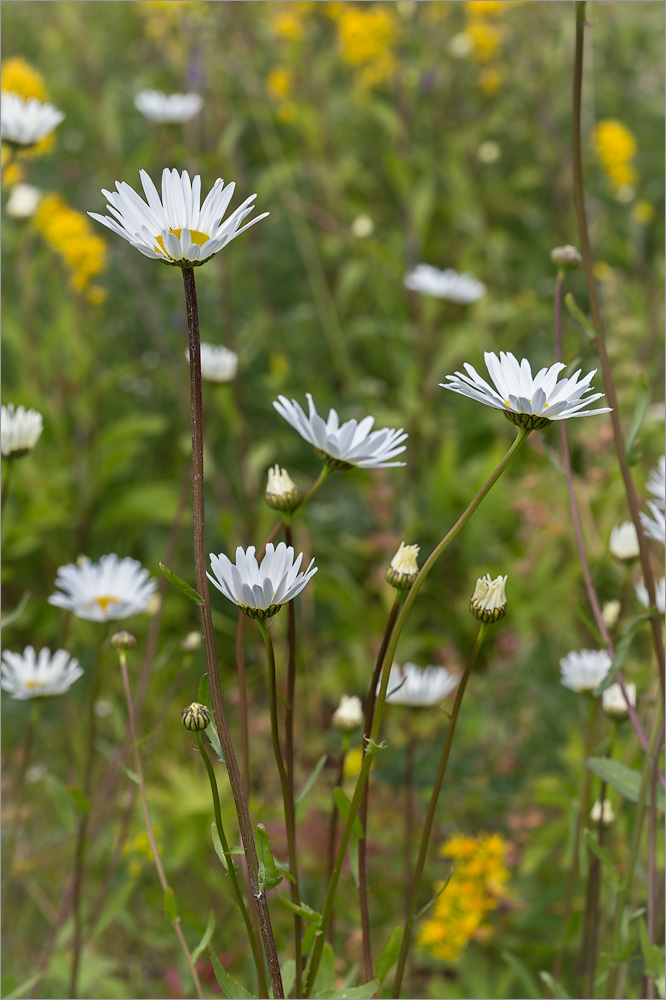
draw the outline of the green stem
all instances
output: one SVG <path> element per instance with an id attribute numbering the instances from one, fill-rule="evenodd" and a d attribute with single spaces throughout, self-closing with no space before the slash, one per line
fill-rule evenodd
<path id="1" fill-rule="evenodd" d="M 262 958 L 249 914 L 239 884 L 235 866 L 224 830 L 222 821 L 219 795 L 216 778 L 212 764 L 201 738 L 200 732 L 196 730 L 195 734 L 201 756 L 205 764 L 209 780 L 213 802 L 215 821 L 223 852 L 227 865 L 227 872 L 231 880 L 233 891 L 245 925 L 256 969 L 261 997 L 269 997 Z"/>
<path id="2" fill-rule="evenodd" d="M 335 844 L 337 835 L 338 811 L 334 796 L 330 813 L 327 857 L 328 861 L 327 868 L 327 873 L 329 880 L 334 869 L 336 853 Z M 338 787 L 342 788 L 344 780 L 344 766 L 349 747 L 350 738 L 348 733 L 344 733 L 342 750 L 339 758 L 336 777 L 333 786 L 334 790 Z M 334 939 L 334 921 L 332 912 L 329 922 L 328 933 L 329 942 L 333 945 Z"/>
<path id="3" fill-rule="evenodd" d="M 9 491 L 9 487 L 12 476 L 14 460 L 10 459 L 5 459 L 5 474 L 3 479 L 1 495 L 0 496 L 0 515 L 4 514 L 5 505 Z"/>
<path id="4" fill-rule="evenodd" d="M 323 484 L 334 470 L 332 466 L 325 464 L 319 474 L 319 475 L 310 488 L 298 501 L 296 505 L 292 508 L 291 513 L 292 514 L 306 503 Z M 285 515 L 284 520 L 286 524 L 290 515 Z"/>
<path id="5" fill-rule="evenodd" d="M 407 916 L 396 972 L 392 994 L 393 999 L 399 996 L 409 948 L 420 884 L 425 863 L 439 795 L 445 774 L 464 693 L 475 662 L 488 628 L 488 623 L 482 623 L 459 684 L 436 779 L 433 789 L 422 835 L 420 848 L 412 883 Z"/>
<path id="6" fill-rule="evenodd" d="M 19 842 L 21 829 L 21 820 L 20 815 L 25 785 L 26 774 L 31 757 L 35 731 L 41 708 L 42 698 L 35 698 L 32 706 L 18 772 L 12 794 L 9 800 L 13 805 L 15 812 L 15 818 L 10 842 L 15 850 Z"/>
<path id="7" fill-rule="evenodd" d="M 433 551 L 419 571 L 399 613 L 383 659 L 380 685 L 370 738 L 367 741 L 364 757 L 347 819 L 344 827 L 333 874 L 329 884 L 322 914 L 322 921 L 317 933 L 306 976 L 305 997 L 309 996 L 321 961 L 327 926 L 352 829 L 355 820 L 374 755 L 378 751 L 377 739 L 380 731 L 390 672 L 398 641 L 403 625 L 420 589 L 428 575 L 442 553 L 459 532 L 509 465 L 517 452 L 529 435 L 530 428 L 521 427 L 509 450 L 485 484 L 479 491 L 458 520 Z"/>

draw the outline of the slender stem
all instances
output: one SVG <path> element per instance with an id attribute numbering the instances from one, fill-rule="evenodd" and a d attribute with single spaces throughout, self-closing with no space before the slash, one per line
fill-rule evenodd
<path id="1" fill-rule="evenodd" d="M 655 943 L 655 902 L 656 880 L 656 841 L 657 819 L 656 789 L 659 757 L 659 752 L 664 736 L 664 720 L 662 719 L 654 754 L 650 777 L 650 793 L 648 842 L 647 877 L 646 928 L 650 944 Z M 649 1000 L 653 1000 L 655 989 L 653 976 L 646 973 L 647 986 L 646 995 Z"/>
<path id="2" fill-rule="evenodd" d="M 162 890 L 166 892 L 169 887 L 155 838 L 148 805 L 143 768 L 137 738 L 132 697 L 126 661 L 126 653 L 123 648 L 118 651 L 127 706 L 134 761 L 143 812 L 146 831 Z M 180 918 L 176 917 L 172 922 L 195 985 L 197 996 L 201 1000 L 203 996 L 199 979 L 180 925 Z"/>
<path id="3" fill-rule="evenodd" d="M 275 998 L 282 1000 L 284 994 L 278 956 L 266 897 L 259 884 L 259 865 L 246 796 L 224 711 L 207 582 L 204 513 L 203 431 L 200 339 L 195 280 L 193 268 L 182 268 L 188 321 L 191 403 L 194 551 L 196 589 L 205 602 L 199 607 L 213 713 L 227 767 L 245 853 L 252 894 L 253 903 L 256 908 Z"/>
<path id="4" fill-rule="evenodd" d="M 407 917 L 398 960 L 392 994 L 394 998 L 399 996 L 409 948 L 420 884 L 425 863 L 439 795 L 447 767 L 456 726 L 465 690 L 478 654 L 489 626 L 487 623 L 482 623 L 456 692 L 456 696 L 437 775 L 431 797 L 422 835 L 420 848 L 412 883 Z"/>
<path id="5" fill-rule="evenodd" d="M 221 814 L 219 795 L 215 773 L 211 761 L 202 741 L 200 731 L 195 731 L 196 738 L 200 753 L 205 764 L 209 780 L 213 802 L 216 826 L 227 865 L 227 872 L 231 880 L 234 894 L 243 918 L 251 948 L 256 969 L 260 993 L 262 997 L 269 997 L 265 976 L 263 962 L 256 935 L 238 881 L 236 869 L 223 826 Z"/>
<path id="6" fill-rule="evenodd" d="M 5 473 L 2 484 L 2 488 L 0 496 L 0 515 L 4 514 L 5 505 L 9 491 L 9 487 L 12 476 L 14 460 L 10 459 L 6 459 L 4 464 L 5 466 Z"/>
<path id="7" fill-rule="evenodd" d="M 273 747 L 282 789 L 290 871 L 293 881 L 290 882 L 292 900 L 297 907 L 300 903 L 295 833 L 293 794 L 290 794 L 289 780 L 280 745 L 277 706 L 277 686 L 274 650 L 267 623 L 265 619 L 257 619 L 266 647 L 268 666 L 271 730 Z M 302 925 L 300 917 L 294 913 L 294 931 L 297 955 L 300 959 Z M 301 977 L 299 973 L 303 961 L 296 961 L 297 995 L 301 996 Z"/>
<path id="8" fill-rule="evenodd" d="M 37 697 L 33 702 L 27 729 L 20 764 L 10 801 L 14 804 L 15 816 L 12 833 L 10 841 L 15 849 L 19 841 L 21 828 L 21 819 L 20 814 L 25 786 L 26 774 L 31 757 L 35 731 L 40 712 L 42 699 Z"/>
<path id="9" fill-rule="evenodd" d="M 338 813 L 337 805 L 333 796 L 329 825 L 327 860 L 327 872 L 329 881 L 335 866 Z M 342 750 L 339 758 L 334 788 L 342 787 L 344 779 L 344 766 L 349 746 L 349 734 L 344 732 Z M 328 929 L 328 939 L 333 945 L 334 937 L 334 916 L 332 912 Z"/>
<path id="10" fill-rule="evenodd" d="M 597 349 L 608 404 L 612 409 L 610 415 L 617 454 L 631 517 L 637 532 L 641 565 L 651 613 L 650 618 L 654 648 L 656 654 L 663 702 L 665 695 L 664 645 L 662 631 L 662 616 L 657 612 L 655 585 L 649 554 L 641 522 L 639 503 L 633 482 L 625 448 L 616 392 L 606 346 L 604 328 L 593 270 L 593 261 L 586 216 L 582 153 L 581 108 L 582 104 L 583 62 L 586 0 L 576 0 L 576 32 L 573 90 L 572 127 L 573 176 L 574 199 L 578 221 L 579 237 L 588 293 L 595 332 L 595 345 Z"/>
<path id="11" fill-rule="evenodd" d="M 305 996 L 309 996 L 321 961 L 327 926 L 352 829 L 355 820 L 374 755 L 379 748 L 377 740 L 380 731 L 390 672 L 398 640 L 408 613 L 422 585 L 441 554 L 456 536 L 506 469 L 530 433 L 528 428 L 521 427 L 506 455 L 454 525 L 432 552 L 419 572 L 400 610 L 383 658 L 380 684 L 370 737 L 366 741 L 365 754 L 342 835 L 335 866 L 328 888 L 322 915 L 322 921 L 316 935 L 306 977 Z"/>
<path id="12" fill-rule="evenodd" d="M 243 642 L 244 638 L 246 616 L 240 609 L 238 615 L 235 650 L 236 654 L 236 664 L 239 698 L 241 757 L 242 772 L 246 795 L 250 794 L 249 742 L 249 723 L 247 685 Z"/>
<path id="13" fill-rule="evenodd" d="M 298 502 L 292 509 L 292 514 L 303 506 L 325 482 L 334 470 L 332 466 L 325 464 L 322 468 L 319 475 L 310 488 L 298 501 Z M 285 524 L 288 518 L 285 517 Z"/>

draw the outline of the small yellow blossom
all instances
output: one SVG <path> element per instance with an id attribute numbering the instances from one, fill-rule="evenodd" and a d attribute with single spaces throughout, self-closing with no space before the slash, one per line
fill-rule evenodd
<path id="1" fill-rule="evenodd" d="M 293 72 L 289 67 L 280 65 L 273 68 L 269 74 L 266 84 L 267 91 L 271 99 L 278 102 L 286 97 L 292 92 L 293 86 Z"/>
<path id="2" fill-rule="evenodd" d="M 42 76 L 30 64 L 20 57 L 16 57 L 3 61 L 0 73 L 0 86 L 3 91 L 13 92 L 26 99 L 35 98 L 43 102 L 49 98 Z"/>
<path id="3" fill-rule="evenodd" d="M 593 272 L 596 279 L 601 282 L 605 282 L 611 280 L 613 276 L 613 270 L 607 262 L 603 261 L 596 261 L 593 266 Z"/>
<path id="4" fill-rule="evenodd" d="M 510 0 L 468 0 L 465 4 L 465 10 L 468 16 L 472 18 L 479 19 L 486 17 L 500 16 L 509 8 L 514 5 Z"/>
<path id="5" fill-rule="evenodd" d="M 361 747 L 350 749 L 345 755 L 343 769 L 344 777 L 350 779 L 357 779 L 363 763 L 364 751 Z M 370 770 L 376 765 L 373 759 Z"/>
<path id="6" fill-rule="evenodd" d="M 500 71 L 495 67 L 486 67 L 480 72 L 478 80 L 481 91 L 486 95 L 491 96 L 499 90 L 503 81 L 503 77 Z"/>
<path id="7" fill-rule="evenodd" d="M 105 299 L 105 291 L 97 286 L 89 287 L 92 280 L 102 272 L 105 266 L 107 249 L 105 241 L 94 233 L 85 215 L 69 207 L 59 194 L 47 194 L 42 199 L 35 215 L 34 220 L 36 227 L 46 241 L 62 258 L 70 274 L 70 287 L 77 292 L 86 294 L 91 302 L 98 303 Z"/>
<path id="8" fill-rule="evenodd" d="M 371 9 L 363 9 L 354 4 L 346 4 L 337 19 L 338 40 L 343 58 L 351 66 L 359 71 L 358 81 L 361 88 L 369 88 L 386 80 L 394 73 L 397 63 L 391 48 L 395 42 L 399 24 L 391 10 L 377 6 Z"/>
<path id="9" fill-rule="evenodd" d="M 654 217 L 654 207 L 648 202 L 644 200 L 639 200 L 632 209 L 631 216 L 634 221 L 641 225 L 646 225 L 650 223 Z"/>
<path id="10" fill-rule="evenodd" d="M 287 40 L 297 42 L 305 36 L 306 21 L 314 6 L 313 0 L 288 0 L 288 2 L 273 2 L 269 4 L 269 11 L 272 28 L 276 35 Z"/>
<path id="11" fill-rule="evenodd" d="M 595 129 L 594 136 L 596 155 L 613 187 L 620 188 L 626 185 L 634 185 L 637 179 L 637 173 L 632 161 L 636 154 L 637 146 L 635 137 L 631 131 L 618 120 L 607 119 L 598 123 Z"/>
<path id="12" fill-rule="evenodd" d="M 2 185 L 12 186 L 23 180 L 23 168 L 16 160 L 11 151 L 7 146 L 2 146 L 0 150 L 0 172 Z"/>
<path id="13" fill-rule="evenodd" d="M 483 63 L 488 62 L 495 57 L 504 37 L 504 31 L 499 27 L 480 20 L 474 20 L 467 25 L 466 33 L 473 41 L 473 57 L 476 62 Z"/>

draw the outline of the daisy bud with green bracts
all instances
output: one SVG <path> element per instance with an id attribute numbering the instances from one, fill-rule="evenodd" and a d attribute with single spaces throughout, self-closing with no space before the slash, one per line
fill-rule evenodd
<path id="1" fill-rule="evenodd" d="M 565 245 L 554 248 L 551 252 L 551 261 L 562 271 L 574 270 L 580 267 L 583 261 L 582 257 L 578 250 L 572 245 Z"/>
<path id="2" fill-rule="evenodd" d="M 417 544 L 408 545 L 401 542 L 398 550 L 392 560 L 386 574 L 386 581 L 396 589 L 402 591 L 409 591 L 418 573 L 417 558 L 420 548 Z"/>
<path id="3" fill-rule="evenodd" d="M 118 650 L 128 650 L 136 645 L 136 637 L 127 631 L 121 631 L 111 636 L 111 645 Z"/>
<path id="4" fill-rule="evenodd" d="M 498 621 L 506 615 L 507 601 L 505 591 L 507 576 L 499 576 L 493 580 L 487 573 L 485 576 L 477 580 L 476 587 L 470 602 L 470 610 L 473 616 L 485 623 L 492 623 Z"/>
<path id="5" fill-rule="evenodd" d="M 207 708 L 200 703 L 194 702 L 184 709 L 181 714 L 181 717 L 184 727 L 190 731 L 200 731 L 205 730 L 211 721 L 211 717 Z"/>
<path id="6" fill-rule="evenodd" d="M 622 721 L 628 718 L 629 713 L 626 699 L 619 683 L 614 683 L 602 692 L 602 707 L 605 714 L 617 721 Z M 633 683 L 626 683 L 625 685 L 628 701 L 632 708 L 635 708 L 636 702 L 636 685 Z"/>
<path id="7" fill-rule="evenodd" d="M 347 696 L 343 695 L 339 705 L 332 717 L 332 723 L 334 727 L 345 732 L 349 732 L 362 726 L 364 721 L 364 716 L 361 703 L 360 698 L 356 696 Z"/>
<path id="8" fill-rule="evenodd" d="M 268 478 L 265 496 L 266 504 L 273 509 L 285 512 L 291 512 L 299 504 L 299 491 L 286 470 L 281 468 L 277 464 L 268 470 Z"/>

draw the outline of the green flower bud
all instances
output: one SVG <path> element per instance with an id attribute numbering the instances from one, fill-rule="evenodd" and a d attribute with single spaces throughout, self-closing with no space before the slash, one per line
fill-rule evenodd
<path id="1" fill-rule="evenodd" d="M 559 268 L 563 270 L 574 270 L 581 266 L 583 259 L 578 250 L 573 245 L 566 245 L 554 248 L 551 252 L 551 261 Z"/>
<path id="2" fill-rule="evenodd" d="M 195 702 L 184 709 L 181 715 L 182 722 L 186 729 L 190 731 L 198 731 L 205 730 L 211 721 L 211 717 L 207 708 L 202 704 Z"/>
<path id="3" fill-rule="evenodd" d="M 127 631 L 121 631 L 112 635 L 111 640 L 110 640 L 113 647 L 118 650 L 124 650 L 129 649 L 135 646 L 137 640 L 132 634 Z"/>

